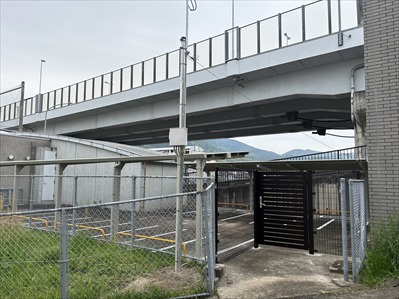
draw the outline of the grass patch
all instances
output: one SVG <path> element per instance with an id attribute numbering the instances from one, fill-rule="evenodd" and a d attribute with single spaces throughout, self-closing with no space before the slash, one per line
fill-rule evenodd
<path id="1" fill-rule="evenodd" d="M 167 254 L 152 252 L 140 249 L 133 249 L 113 243 L 99 241 L 84 235 L 68 236 L 68 245 L 70 298 L 164 298 L 204 292 L 204 286 L 203 279 L 188 289 L 182 290 L 164 289 L 150 284 L 141 291 L 128 286 L 139 277 L 150 276 L 167 267 L 174 267 L 174 257 Z M 60 298 L 60 238 L 59 233 L 31 230 L 16 222 L 8 223 L 0 221 L 0 293 L 2 298 Z"/>
<path id="2" fill-rule="evenodd" d="M 360 280 L 367 285 L 372 286 L 379 285 L 391 278 L 399 277 L 399 214 L 394 215 L 389 217 L 387 222 L 381 223 L 371 237 L 371 245 L 369 250 L 367 251 L 363 270 L 360 274 Z"/>

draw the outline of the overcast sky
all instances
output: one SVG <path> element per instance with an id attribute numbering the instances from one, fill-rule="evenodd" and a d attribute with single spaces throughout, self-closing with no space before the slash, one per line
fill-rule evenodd
<path id="1" fill-rule="evenodd" d="M 0 0 L 0 92 L 15 87 L 25 80 L 26 88 L 26 97 L 36 95 L 39 89 L 40 61 L 44 58 L 41 91 L 46 92 L 136 63 L 178 48 L 180 44 L 180 37 L 185 35 L 185 0 L 133 1 L 38 1 Z M 189 14 L 189 44 L 221 33 L 232 26 L 233 19 L 236 26 L 240 26 L 254 22 L 312 1 L 277 0 L 279 1 L 263 0 L 254 1 L 234 0 L 234 20 L 232 16 L 232 1 L 197 0 L 197 10 Z M 256 147 L 281 153 L 297 148 L 325 151 L 354 146 L 354 139 L 312 135 L 311 132 L 291 134 L 238 138 L 238 140 Z M 1 97 L 1 105 L 16 101 L 18 95 L 13 93 L 8 96 Z M 352 131 L 332 131 L 333 134 L 352 136 Z"/>

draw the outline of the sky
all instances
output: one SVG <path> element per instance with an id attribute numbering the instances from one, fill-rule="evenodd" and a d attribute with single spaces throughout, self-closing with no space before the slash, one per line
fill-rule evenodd
<path id="1" fill-rule="evenodd" d="M 0 0 L 0 91 L 4 91 L 19 85 L 22 80 L 26 85 L 25 94 L 27 98 L 39 94 L 40 68 L 42 63 L 41 91 L 46 92 L 133 64 L 176 49 L 180 47 L 180 37 L 185 36 L 186 29 L 185 10 L 185 0 L 138 1 L 134 0 L 118 1 L 66 1 L 52 0 L 40 1 Z M 189 13 L 188 38 L 189 44 L 200 41 L 223 32 L 234 25 L 242 26 L 314 1 L 274 0 L 260 0 L 256 1 L 242 0 L 227 0 L 223 1 L 209 0 L 197 0 L 197 10 Z M 318 151 L 326 151 L 354 146 L 354 139 L 329 136 L 320 136 L 307 132 L 275 135 L 235 138 L 237 140 L 258 148 L 283 153 L 295 148 L 310 149 Z M 16 101 L 19 96 L 15 92 L 1 97 L 1 105 Z M 327 132 L 338 135 L 353 136 L 353 130 Z M 342 0 L 348 2 L 354 0 Z"/>

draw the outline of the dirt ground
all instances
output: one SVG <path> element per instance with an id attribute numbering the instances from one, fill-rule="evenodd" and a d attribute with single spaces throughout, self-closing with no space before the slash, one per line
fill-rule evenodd
<path id="1" fill-rule="evenodd" d="M 132 282 L 127 286 L 127 290 L 133 289 L 140 292 L 144 291 L 145 287 L 152 285 L 164 290 L 181 290 L 190 289 L 194 285 L 200 285 L 203 279 L 203 278 L 197 269 L 183 267 L 181 272 L 175 272 L 174 267 L 167 267 L 161 269 L 157 271 L 152 272 L 146 276 L 138 278 Z"/>

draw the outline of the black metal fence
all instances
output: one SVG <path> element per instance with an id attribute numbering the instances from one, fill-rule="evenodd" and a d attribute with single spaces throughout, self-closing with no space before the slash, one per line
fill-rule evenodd
<path id="1" fill-rule="evenodd" d="M 340 178 L 351 179 L 360 179 L 364 178 L 364 173 L 360 171 L 322 171 L 313 173 L 313 200 L 314 216 L 313 220 L 314 226 L 314 234 L 315 252 L 342 256 L 342 230 L 341 221 L 343 213 L 349 214 L 349 209 L 342 208 L 341 206 L 339 190 Z M 350 235 L 348 234 L 348 239 L 350 243 Z M 348 232 L 350 232 L 348 221 Z"/>

